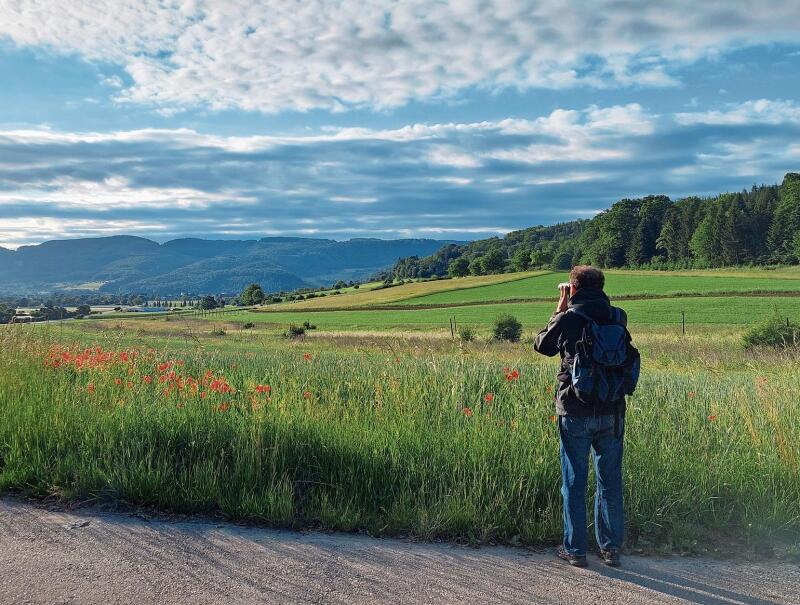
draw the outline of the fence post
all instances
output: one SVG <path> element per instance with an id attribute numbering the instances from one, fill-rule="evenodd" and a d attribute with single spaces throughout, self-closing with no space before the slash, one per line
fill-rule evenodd
<path id="1" fill-rule="evenodd" d="M 682 335 L 685 336 L 685 310 L 683 310 L 681 311 L 682 317 Z"/>

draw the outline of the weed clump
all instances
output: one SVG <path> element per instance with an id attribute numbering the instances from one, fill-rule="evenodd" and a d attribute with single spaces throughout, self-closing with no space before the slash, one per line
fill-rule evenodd
<path id="1" fill-rule="evenodd" d="M 465 342 L 472 342 L 476 337 L 476 333 L 475 329 L 469 326 L 458 326 L 458 334 L 460 341 Z"/>
<path id="2" fill-rule="evenodd" d="M 284 333 L 284 337 L 292 339 L 299 338 L 305 336 L 306 328 L 302 326 L 298 326 L 294 324 L 290 324 L 287 331 Z"/>
<path id="3" fill-rule="evenodd" d="M 743 340 L 746 350 L 759 346 L 766 346 L 776 348 L 785 348 L 797 346 L 800 342 L 800 325 L 790 321 L 788 318 L 782 317 L 777 307 L 772 314 L 747 330 L 743 336 Z"/>
<path id="4" fill-rule="evenodd" d="M 504 314 L 497 317 L 494 323 L 493 334 L 495 339 L 510 342 L 518 342 L 522 334 L 522 323 L 516 318 L 509 314 Z"/>

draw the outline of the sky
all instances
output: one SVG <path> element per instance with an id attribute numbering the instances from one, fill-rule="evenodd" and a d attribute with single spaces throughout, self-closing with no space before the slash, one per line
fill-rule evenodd
<path id="1" fill-rule="evenodd" d="M 13 248 L 52 239 L 130 234 L 162 241 L 183 237 L 247 239 L 274 236 L 470 239 L 502 235 L 511 230 L 592 216 L 623 197 L 709 195 L 780 181 L 785 173 L 800 169 L 800 4 L 795 0 L 742 1 L 526 0 L 115 0 L 0 0 L 0 247 Z"/>

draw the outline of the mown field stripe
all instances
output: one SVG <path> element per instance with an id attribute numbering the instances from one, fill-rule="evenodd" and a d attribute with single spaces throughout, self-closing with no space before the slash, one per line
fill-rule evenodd
<path id="1" fill-rule="evenodd" d="M 512 298 L 501 300 L 487 300 L 444 303 L 435 303 L 415 305 L 388 304 L 378 305 L 367 305 L 348 307 L 321 307 L 310 309 L 296 309 L 297 313 L 314 312 L 361 311 L 409 311 L 494 305 L 555 302 L 556 296 L 550 297 Z M 727 292 L 697 293 L 686 293 L 644 294 L 620 295 L 612 297 L 612 301 L 634 301 L 689 298 L 731 298 L 754 297 L 800 297 L 800 291 L 729 291 Z M 291 313 L 294 309 L 283 307 L 279 309 L 259 308 L 244 309 L 240 310 L 250 310 L 256 313 Z"/>

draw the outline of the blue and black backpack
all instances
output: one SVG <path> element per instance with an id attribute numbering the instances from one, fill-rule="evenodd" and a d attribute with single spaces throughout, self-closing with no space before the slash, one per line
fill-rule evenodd
<path id="1" fill-rule="evenodd" d="M 610 403 L 621 400 L 624 396 L 633 394 L 639 378 L 640 368 L 640 356 L 638 350 L 632 345 L 630 333 L 622 323 L 620 310 L 612 307 L 612 321 L 607 324 L 600 324 L 588 315 L 573 308 L 567 310 L 586 320 L 581 340 L 576 343 L 575 355 L 569 368 L 572 390 L 579 400 L 589 405 Z"/>

